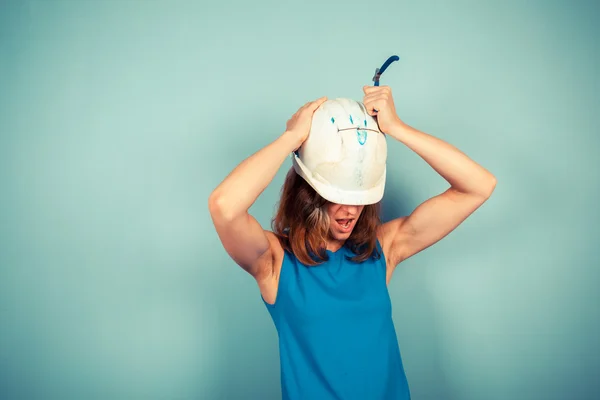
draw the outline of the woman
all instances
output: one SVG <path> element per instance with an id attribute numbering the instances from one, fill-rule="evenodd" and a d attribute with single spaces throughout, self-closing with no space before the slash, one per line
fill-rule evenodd
<path id="1" fill-rule="evenodd" d="M 393 324 L 387 286 L 397 265 L 446 236 L 487 200 L 495 188 L 496 180 L 492 174 L 451 145 L 407 125 L 396 114 L 391 89 L 385 86 L 364 86 L 364 112 L 377 123 L 380 132 L 406 145 L 420 156 L 450 184 L 449 189 L 419 205 L 411 214 L 380 224 L 378 207 L 383 191 L 373 186 L 368 191 L 350 191 L 356 203 L 331 201 L 342 198 L 329 189 L 339 183 L 334 178 L 322 179 L 321 187 L 310 179 L 311 173 L 300 160 L 298 151 L 309 137 L 314 114 L 328 100 L 324 98 L 308 103 L 298 110 L 287 123 L 287 129 L 280 137 L 241 163 L 211 194 L 209 206 L 213 222 L 224 247 L 233 260 L 255 278 L 264 302 L 272 317 L 279 334 L 282 391 L 284 399 L 409 399 L 410 395 Z M 272 231 L 264 230 L 247 211 L 270 182 L 289 153 L 294 154 L 294 167 L 288 172 Z M 361 164 L 361 179 L 370 166 Z M 353 130 L 367 129 L 368 122 L 365 116 L 364 125 Z"/>

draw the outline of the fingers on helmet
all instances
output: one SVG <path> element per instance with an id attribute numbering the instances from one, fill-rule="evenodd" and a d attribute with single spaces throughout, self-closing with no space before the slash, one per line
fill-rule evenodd
<path id="1" fill-rule="evenodd" d="M 325 96 L 316 100 L 311 103 L 311 109 L 315 110 L 322 104 L 327 100 L 327 97 Z"/>

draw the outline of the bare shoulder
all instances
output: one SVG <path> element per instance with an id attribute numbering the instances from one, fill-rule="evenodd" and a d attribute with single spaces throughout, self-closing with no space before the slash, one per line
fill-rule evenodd
<path id="1" fill-rule="evenodd" d="M 254 263 L 253 267 L 257 272 L 255 276 L 256 280 L 261 280 L 268 279 L 275 275 L 278 275 L 278 261 L 281 262 L 283 258 L 283 248 L 277 236 L 272 231 L 265 230 L 264 233 L 269 243 L 269 247 Z"/>
<path id="2" fill-rule="evenodd" d="M 389 255 L 393 243 L 403 223 L 407 217 L 400 217 L 389 221 L 378 226 L 377 232 L 377 236 L 383 250 L 386 255 Z"/>

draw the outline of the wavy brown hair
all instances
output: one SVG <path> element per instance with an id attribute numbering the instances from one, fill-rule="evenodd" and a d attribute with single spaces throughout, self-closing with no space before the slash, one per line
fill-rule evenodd
<path id="1" fill-rule="evenodd" d="M 273 231 L 286 251 L 293 253 L 299 261 L 306 265 L 313 266 L 320 264 L 328 259 L 326 248 L 329 235 L 330 223 L 326 208 L 329 202 L 319 195 L 292 167 L 288 172 L 282 189 L 277 211 L 271 223 Z M 365 205 L 350 236 L 344 244 L 355 254 L 350 260 L 356 262 L 364 261 L 371 257 L 379 258 L 380 254 L 376 247 L 377 238 L 376 234 L 378 226 L 381 222 L 379 215 L 380 203 L 370 205 Z"/>

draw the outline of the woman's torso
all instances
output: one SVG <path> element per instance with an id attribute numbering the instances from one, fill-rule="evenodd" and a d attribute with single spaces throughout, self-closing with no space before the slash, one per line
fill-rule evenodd
<path id="1" fill-rule="evenodd" d="M 280 264 L 274 259 L 274 272 L 278 272 L 277 287 L 274 293 L 268 286 L 261 290 L 264 302 L 277 328 L 279 339 L 283 398 L 293 399 L 305 398 L 342 399 L 409 399 L 410 395 L 403 368 L 394 325 L 391 314 L 391 301 L 386 287 L 389 280 L 387 264 L 384 256 L 357 264 L 346 259 L 353 254 L 346 246 L 335 252 L 327 251 L 330 260 L 318 266 L 305 266 L 290 253 L 282 252 Z M 378 242 L 378 251 L 382 251 Z"/>

